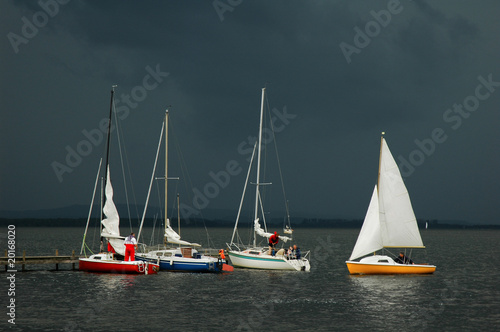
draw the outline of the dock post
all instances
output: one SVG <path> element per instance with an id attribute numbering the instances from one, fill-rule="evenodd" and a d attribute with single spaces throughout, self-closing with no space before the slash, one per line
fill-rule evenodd
<path id="1" fill-rule="evenodd" d="M 25 271 L 25 265 L 26 257 L 26 253 L 24 249 L 23 251 L 23 258 L 22 271 Z"/>
<path id="2" fill-rule="evenodd" d="M 56 249 L 55 257 L 56 256 L 57 258 L 58 254 L 58 249 Z M 58 263 L 56 263 L 56 271 L 58 271 Z"/>
<path id="3" fill-rule="evenodd" d="M 76 259 L 75 258 L 75 250 L 73 250 L 72 253 L 72 260 Z M 75 270 L 75 263 L 72 263 L 72 270 Z"/>

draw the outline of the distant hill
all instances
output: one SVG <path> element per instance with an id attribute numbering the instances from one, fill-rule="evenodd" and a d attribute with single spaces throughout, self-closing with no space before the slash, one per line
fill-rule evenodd
<path id="1" fill-rule="evenodd" d="M 89 205 L 72 205 L 64 207 L 48 209 L 30 210 L 19 211 L 11 210 L 6 210 L 0 211 L 0 218 L 9 219 L 48 219 L 67 218 L 72 219 L 87 218 L 89 211 Z M 201 217 L 211 219 L 219 218 L 230 219 L 234 219 L 236 215 L 236 211 L 230 210 L 206 209 L 202 211 L 202 216 L 198 215 L 193 217 Z M 138 205 L 131 205 L 128 207 L 124 204 L 117 204 L 117 210 L 122 218 L 128 218 L 129 214 L 128 210 L 130 209 L 131 218 L 142 218 L 144 206 Z M 159 212 L 159 208 L 153 206 L 148 208 L 146 216 L 148 218 L 154 218 Z M 99 205 L 94 205 L 92 213 L 92 216 L 99 216 Z"/>
<path id="2" fill-rule="evenodd" d="M 0 218 L 11 219 L 41 219 L 64 218 L 70 218 L 74 219 L 81 218 L 86 218 L 89 210 L 89 206 L 79 205 L 74 205 L 65 207 L 52 209 L 30 210 L 18 211 L 10 210 L 6 210 L 0 211 Z"/>
<path id="3" fill-rule="evenodd" d="M 12 219 L 6 218 L 0 218 L 0 228 L 13 224 L 17 227 L 79 227 L 84 228 L 87 222 L 87 218 L 16 218 Z M 295 218 L 292 222 L 293 229 L 306 228 L 336 228 L 353 229 L 360 230 L 363 220 L 327 219 L 321 219 Z M 500 225 L 494 225 L 452 224 L 446 222 L 419 220 L 418 223 L 420 230 L 425 231 L 426 221 L 429 225 L 428 230 L 445 229 L 500 229 Z M 191 218 L 182 220 L 184 227 L 234 227 L 234 221 L 226 219 L 209 219 Z M 274 229 L 283 227 L 283 223 L 281 219 L 272 219 L 267 221 L 267 226 Z M 145 225 L 153 225 L 155 221 L 153 218 L 146 218 Z M 131 219 L 132 225 L 140 225 L 140 219 Z M 240 225 L 250 225 L 250 220 L 242 220 Z M 90 223 L 100 222 L 98 218 L 94 217 Z M 172 222 L 176 223 L 175 218 Z"/>
<path id="4" fill-rule="evenodd" d="M 11 210 L 6 210 L 0 211 L 0 218 L 7 219 L 52 219 L 63 218 L 76 219 L 88 217 L 89 209 L 89 205 L 73 205 L 65 207 L 48 209 L 17 211 Z M 212 209 L 208 208 L 202 210 L 200 214 L 190 216 L 190 218 L 217 220 L 230 220 L 234 223 L 237 213 L 237 209 Z M 144 206 L 140 205 L 131 205 L 127 208 L 126 204 L 117 204 L 118 211 L 121 218 L 129 218 L 129 208 L 130 210 L 130 218 L 137 219 L 142 218 Z M 152 206 L 147 209 L 146 218 L 154 218 L 163 213 L 157 206 Z M 284 215 L 282 211 L 270 211 L 268 214 L 266 211 L 266 217 L 276 219 L 279 217 L 282 224 Z M 301 220 L 306 217 L 310 218 L 312 217 L 319 218 L 320 216 L 303 213 L 297 213 L 295 219 Z M 254 214 L 249 211 L 241 211 L 241 218 L 248 218 Z M 95 204 L 92 212 L 92 216 L 99 216 L 99 205 Z M 346 219 L 332 216 L 324 216 L 320 219 Z M 175 216 L 177 212 L 173 211 Z"/>
<path id="5" fill-rule="evenodd" d="M 89 206 L 83 205 L 73 205 L 60 208 L 22 211 L 0 211 L 0 225 L 7 225 L 11 223 L 20 224 L 27 226 L 61 226 L 74 226 L 81 227 L 85 225 L 88 215 Z M 332 217 L 322 218 L 308 216 L 304 213 L 291 219 L 292 227 L 325 228 L 353 228 L 360 229 L 363 221 L 362 219 L 339 218 Z M 193 226 L 230 227 L 234 226 L 236 211 L 220 209 L 203 209 L 202 214 L 181 219 L 186 221 L 187 227 Z M 455 220 L 427 220 L 419 219 L 418 224 L 420 229 L 425 229 L 426 222 L 429 229 L 456 228 L 489 228 L 500 229 L 500 224 L 473 224 L 465 221 Z M 131 218 L 136 224 L 141 219 L 144 207 L 133 205 L 129 207 L 131 212 Z M 161 219 L 158 207 L 150 207 L 147 212 L 146 218 L 151 225 L 154 218 Z M 283 227 L 283 217 L 277 218 L 267 217 L 267 224 L 274 227 Z M 116 205 L 122 219 L 129 219 L 127 205 Z M 241 223 L 251 223 L 252 213 L 244 211 L 241 216 Z M 95 206 L 91 214 L 94 221 L 99 218 L 99 208 Z M 271 212 L 269 216 L 279 216 L 283 214 Z M 176 219 L 175 215 L 172 219 Z"/>

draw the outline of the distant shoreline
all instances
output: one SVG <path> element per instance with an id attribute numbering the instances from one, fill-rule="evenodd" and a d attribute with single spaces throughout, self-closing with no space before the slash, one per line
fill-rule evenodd
<path id="1" fill-rule="evenodd" d="M 75 227 L 84 228 L 88 219 L 80 218 L 0 218 L 0 226 L 3 227 L 14 224 L 18 227 Z M 309 219 L 305 218 L 301 220 L 299 219 L 292 224 L 293 228 L 333 228 L 360 229 L 362 224 L 363 220 L 327 219 Z M 433 220 L 418 220 L 419 229 L 425 229 L 426 221 L 429 225 L 428 229 L 500 229 L 500 225 L 482 224 L 470 224 L 456 223 Z M 212 227 L 225 228 L 234 227 L 234 221 L 230 220 L 214 219 L 196 219 L 182 220 L 183 227 Z M 281 220 L 272 220 L 268 222 L 268 226 L 275 227 L 282 227 L 283 224 Z M 153 219 L 145 219 L 145 225 L 153 225 Z M 90 221 L 91 226 L 99 222 L 95 218 Z M 139 224 L 138 219 L 131 219 L 132 224 Z"/>

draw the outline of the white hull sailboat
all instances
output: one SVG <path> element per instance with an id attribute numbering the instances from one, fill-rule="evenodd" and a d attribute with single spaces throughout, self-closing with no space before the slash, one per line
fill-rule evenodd
<path id="1" fill-rule="evenodd" d="M 425 264 L 397 263 L 395 259 L 387 255 L 378 255 L 374 253 L 385 248 L 425 248 L 422 241 L 407 189 L 404 183 L 396 163 L 383 136 L 381 141 L 378 184 L 375 186 L 365 219 L 352 253 L 349 259 L 346 263 L 350 274 L 426 274 L 433 273 L 437 266 Z M 354 260 L 365 257 L 358 261 Z"/>
<path id="2" fill-rule="evenodd" d="M 262 88 L 262 97 L 260 119 L 260 125 L 258 142 L 254 148 L 249 167 L 238 214 L 235 225 L 231 241 L 228 245 L 229 250 L 228 252 L 232 265 L 236 267 L 269 270 L 283 270 L 310 271 L 310 264 L 307 258 L 309 251 L 299 257 L 285 253 L 285 249 L 278 250 L 273 256 L 268 247 L 258 247 L 256 241 L 257 236 L 268 239 L 273 234 L 267 232 L 260 227 L 259 212 L 259 205 L 262 212 L 263 221 L 265 226 L 264 212 L 262 210 L 262 203 L 260 195 L 260 185 L 264 185 L 260 181 L 261 148 L 262 146 L 262 128 L 264 108 L 265 88 Z M 234 243 L 237 232 L 238 223 L 247 186 L 251 168 L 255 154 L 256 147 L 258 151 L 257 155 L 256 180 L 255 212 L 254 219 L 253 246 L 245 247 L 241 244 Z M 286 236 L 278 236 L 283 243 L 292 239 Z"/>

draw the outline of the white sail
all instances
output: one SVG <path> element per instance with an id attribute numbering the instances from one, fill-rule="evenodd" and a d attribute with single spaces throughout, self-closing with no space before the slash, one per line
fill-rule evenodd
<path id="1" fill-rule="evenodd" d="M 375 186 L 367 212 L 360 232 L 350 258 L 348 260 L 353 260 L 383 248 L 382 236 L 381 233 L 379 215 L 379 207 L 377 186 Z"/>
<path id="2" fill-rule="evenodd" d="M 382 239 L 384 247 L 424 247 L 419 231 L 408 193 L 395 160 L 392 156 L 385 140 L 382 137 L 382 143 L 380 161 L 379 200 L 380 219 Z"/>
<path id="3" fill-rule="evenodd" d="M 266 232 L 261 228 L 259 221 L 259 218 L 257 218 L 254 222 L 254 227 L 256 234 L 262 237 L 268 238 L 274 234 Z M 283 241 L 285 243 L 290 240 L 291 240 L 291 238 L 286 236 L 279 236 L 279 239 Z"/>
<path id="4" fill-rule="evenodd" d="M 181 239 L 180 235 L 175 232 L 170 225 L 170 223 L 168 219 L 167 220 L 167 226 L 165 229 L 165 233 L 164 235 L 167 241 L 167 242 L 181 245 L 196 246 L 200 246 L 202 245 L 196 243 L 192 243 L 182 240 Z"/>
<path id="5" fill-rule="evenodd" d="M 123 255 L 125 254 L 124 241 L 122 236 L 120 236 L 119 225 L 119 215 L 115 205 L 113 201 L 113 190 L 110 175 L 109 166 L 108 164 L 107 173 L 107 180 L 105 190 L 106 201 L 103 210 L 106 218 L 101 221 L 103 228 L 100 236 L 107 238 L 110 243 L 118 254 Z"/>

